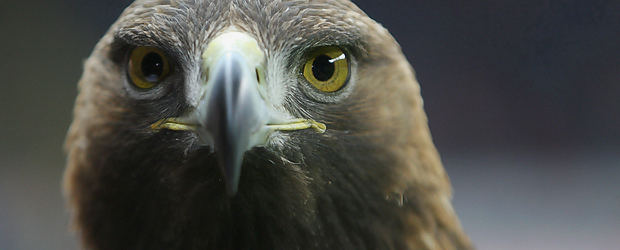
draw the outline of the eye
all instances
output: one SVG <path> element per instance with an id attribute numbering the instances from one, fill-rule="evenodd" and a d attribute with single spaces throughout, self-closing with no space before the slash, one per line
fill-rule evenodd
<path id="1" fill-rule="evenodd" d="M 339 47 L 324 47 L 318 49 L 311 54 L 308 61 L 305 62 L 303 69 L 303 76 L 315 87 L 324 92 L 333 92 L 342 88 L 348 80 L 349 76 L 349 65 L 347 56 Z"/>
<path id="2" fill-rule="evenodd" d="M 159 49 L 151 47 L 136 47 L 130 54 L 128 68 L 128 73 L 133 84 L 138 87 L 144 89 L 151 88 L 168 76 L 170 72 L 170 67 L 168 59 L 164 52 Z"/>

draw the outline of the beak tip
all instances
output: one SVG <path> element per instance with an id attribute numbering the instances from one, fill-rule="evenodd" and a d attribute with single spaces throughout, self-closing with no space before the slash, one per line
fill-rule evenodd
<path id="1" fill-rule="evenodd" d="M 229 197 L 233 197 L 237 194 L 239 181 L 239 174 L 225 172 L 224 174 L 226 181 L 225 179 L 225 184 L 226 192 Z"/>
<path id="2" fill-rule="evenodd" d="M 237 186 L 235 185 L 228 185 L 227 183 L 226 188 L 226 192 L 228 197 L 230 198 L 234 198 L 236 196 L 237 192 Z"/>
<path id="3" fill-rule="evenodd" d="M 224 159 L 220 159 L 220 164 L 222 172 L 222 175 L 224 179 L 226 192 L 228 196 L 232 198 L 237 194 L 240 176 L 241 168 L 241 163 L 226 161 Z"/>

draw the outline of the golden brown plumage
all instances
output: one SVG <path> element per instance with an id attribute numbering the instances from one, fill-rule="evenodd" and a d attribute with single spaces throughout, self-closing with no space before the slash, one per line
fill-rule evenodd
<path id="1" fill-rule="evenodd" d="M 86 64 L 66 145 L 68 157 L 65 185 L 75 217 L 75 224 L 87 249 L 473 249 L 451 205 L 451 187 L 431 138 L 413 70 L 390 34 L 350 2 L 343 0 L 308 1 L 185 0 L 181 1 L 138 1 L 130 6 L 97 45 Z M 343 82 L 333 81 L 327 91 L 315 87 L 316 79 L 330 78 L 335 72 L 346 74 Z M 303 68 L 309 61 L 312 67 Z"/>

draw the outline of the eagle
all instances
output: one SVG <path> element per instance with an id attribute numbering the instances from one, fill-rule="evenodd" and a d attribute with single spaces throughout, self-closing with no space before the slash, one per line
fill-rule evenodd
<path id="1" fill-rule="evenodd" d="M 65 144 L 68 159 L 63 183 L 75 231 L 79 235 L 84 249 L 460 249 L 473 249 L 451 204 L 451 187 L 430 134 L 417 80 L 400 47 L 388 31 L 348 0 L 137 0 L 126 9 L 98 43 L 84 65 L 72 121 Z"/>

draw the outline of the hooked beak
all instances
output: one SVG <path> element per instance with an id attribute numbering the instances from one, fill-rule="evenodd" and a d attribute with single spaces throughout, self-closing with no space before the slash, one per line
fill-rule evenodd
<path id="1" fill-rule="evenodd" d="M 226 183 L 226 191 L 229 196 L 234 196 L 237 192 L 243 158 L 245 152 L 253 147 L 266 144 L 269 135 L 275 131 L 282 130 L 286 131 L 312 128 L 322 133 L 326 129 L 324 124 L 308 119 L 283 119 L 281 115 L 269 109 L 259 91 L 265 84 L 260 82 L 262 78 L 257 75 L 263 73 L 264 56 L 255 39 L 243 33 L 237 32 L 229 32 L 220 35 L 211 41 L 202 56 L 203 62 L 202 68 L 203 74 L 209 72 L 205 78 L 206 82 L 202 87 L 202 97 L 197 107 L 182 117 L 172 117 L 163 119 L 151 125 L 152 130 L 166 129 L 194 131 L 205 145 L 211 146 L 215 150 L 220 168 Z"/>

